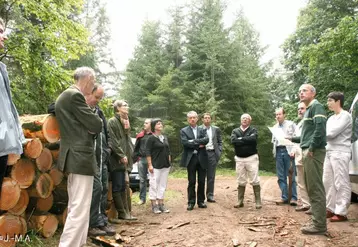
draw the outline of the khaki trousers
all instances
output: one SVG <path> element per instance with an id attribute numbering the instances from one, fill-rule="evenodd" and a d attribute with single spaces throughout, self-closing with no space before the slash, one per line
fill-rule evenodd
<path id="1" fill-rule="evenodd" d="M 92 196 L 93 184 L 94 177 L 90 176 L 75 174 L 70 173 L 67 180 L 67 186 L 69 199 L 68 204 L 68 213 L 63 231 L 60 240 L 59 247 L 79 247 L 86 243 L 88 230 L 89 226 L 89 216 Z"/>
<path id="2" fill-rule="evenodd" d="M 239 186 L 246 186 L 247 180 L 252 185 L 258 185 L 260 184 L 260 180 L 258 175 L 259 167 L 259 158 L 257 154 L 244 158 L 235 156 L 236 168 L 237 177 Z"/>
<path id="3" fill-rule="evenodd" d="M 302 165 L 297 165 L 296 163 L 297 179 L 297 184 L 298 188 L 299 198 L 302 202 L 302 206 L 306 207 L 310 207 L 309 199 L 307 191 L 305 184 L 304 175 L 304 166 Z"/>

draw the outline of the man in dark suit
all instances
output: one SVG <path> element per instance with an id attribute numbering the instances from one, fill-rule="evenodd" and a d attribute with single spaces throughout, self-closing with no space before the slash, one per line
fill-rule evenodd
<path id="1" fill-rule="evenodd" d="M 188 177 L 188 205 L 187 210 L 192 210 L 197 200 L 198 208 L 206 208 L 207 206 L 204 201 L 205 201 L 205 179 L 208 160 L 208 155 L 205 146 L 209 141 L 207 134 L 205 129 L 197 125 L 198 117 L 197 113 L 194 111 L 190 111 L 187 115 L 187 119 L 189 124 L 190 125 L 180 130 L 181 141 L 184 149 L 181 162 L 181 166 L 187 167 Z M 198 188 L 197 194 L 195 193 L 196 177 L 196 172 L 198 175 Z"/>
<path id="2" fill-rule="evenodd" d="M 59 245 L 61 247 L 78 247 L 84 245 L 86 242 L 89 224 L 89 217 L 92 191 L 94 176 L 97 170 L 97 165 L 95 153 L 95 138 L 102 130 L 102 122 L 98 115 L 93 112 L 87 104 L 85 100 L 85 96 L 90 95 L 94 87 L 95 75 L 93 69 L 86 67 L 77 68 L 74 74 L 75 84 L 66 89 L 57 99 L 55 105 L 56 116 L 59 126 L 61 138 L 60 143 L 60 152 L 57 164 L 60 170 L 69 174 L 67 181 L 67 187 L 69 199 L 68 204 L 68 214 Z"/>
<path id="3" fill-rule="evenodd" d="M 216 167 L 221 155 L 222 151 L 222 144 L 221 131 L 218 127 L 211 125 L 211 117 L 210 113 L 204 113 L 202 118 L 203 124 L 203 128 L 207 129 L 207 133 L 209 141 L 206 145 L 206 149 L 208 156 L 207 179 L 207 187 L 206 191 L 207 201 L 212 203 L 216 202 L 214 198 L 214 189 L 215 179 Z"/>

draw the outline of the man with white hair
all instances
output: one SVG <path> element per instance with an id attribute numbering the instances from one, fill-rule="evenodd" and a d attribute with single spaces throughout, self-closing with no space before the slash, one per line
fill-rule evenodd
<path id="1" fill-rule="evenodd" d="M 74 77 L 75 84 L 66 89 L 57 99 L 55 105 L 56 118 L 58 122 L 61 136 L 59 158 L 57 163 L 58 169 L 69 174 L 67 180 L 67 189 L 69 198 L 68 205 L 68 214 L 59 245 L 61 247 L 79 247 L 86 243 L 89 224 L 89 218 L 91 201 L 92 195 L 94 176 L 97 170 L 97 165 L 95 153 L 95 141 L 96 135 L 102 131 L 102 122 L 99 116 L 92 111 L 85 101 L 85 97 L 91 94 L 94 88 L 95 74 L 93 69 L 86 67 L 81 67 L 75 70 Z"/>
<path id="2" fill-rule="evenodd" d="M 257 148 L 257 141 L 258 135 L 256 129 L 250 125 L 252 119 L 249 114 L 246 113 L 241 116 L 241 126 L 233 130 L 231 136 L 231 142 L 234 146 L 235 150 L 235 154 L 236 170 L 238 182 L 238 203 L 233 207 L 238 208 L 244 206 L 244 197 L 247 180 L 253 187 L 255 197 L 256 209 L 262 208 L 260 192 L 260 180 L 258 175 L 259 167 L 259 160 Z"/>
<path id="3" fill-rule="evenodd" d="M 193 210 L 195 203 L 197 202 L 199 208 L 207 208 L 207 205 L 205 203 L 205 182 L 206 172 L 208 161 L 208 157 L 205 145 L 209 142 L 209 138 L 207 134 L 207 130 L 197 125 L 198 118 L 198 114 L 194 111 L 190 111 L 187 115 L 187 120 L 189 125 L 180 130 L 181 142 L 184 150 L 182 155 L 181 166 L 186 167 L 188 174 L 188 205 L 187 210 L 189 211 Z M 196 177 L 198 177 L 198 181 L 197 194 L 195 190 L 196 181 Z"/>

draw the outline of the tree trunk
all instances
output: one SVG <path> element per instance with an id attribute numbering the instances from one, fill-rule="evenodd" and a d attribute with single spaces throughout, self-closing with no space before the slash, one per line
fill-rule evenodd
<path id="1" fill-rule="evenodd" d="M 17 181 L 21 189 L 24 189 L 29 187 L 33 183 L 35 176 L 35 166 L 33 162 L 31 160 L 24 158 L 24 159 L 17 160 L 19 161 L 12 167 L 11 174 L 11 178 Z"/>
<path id="2" fill-rule="evenodd" d="M 53 166 L 49 172 L 49 174 L 51 177 L 54 183 L 54 186 L 58 186 L 62 181 L 64 177 L 64 176 L 63 172 L 59 170 L 55 167 Z"/>
<path id="3" fill-rule="evenodd" d="M 54 143 L 60 139 L 60 135 L 58 123 L 55 116 L 51 114 L 44 114 L 42 115 L 33 115 L 21 116 L 20 119 L 25 137 L 32 138 L 36 137 L 40 139 L 44 142 Z"/>
<path id="4" fill-rule="evenodd" d="M 0 237 L 0 246 L 2 247 L 6 247 L 15 246 L 16 244 L 15 239 L 13 238 L 22 236 L 23 238 L 27 230 L 26 222 L 22 217 L 18 216 L 9 214 L 5 214 L 1 216 L 0 217 L 0 235 L 2 239 Z"/>
<path id="5" fill-rule="evenodd" d="M 11 166 L 15 164 L 16 164 L 16 163 L 20 158 L 21 156 L 17 154 L 9 154 L 8 157 L 7 165 Z"/>
<path id="6" fill-rule="evenodd" d="M 38 158 L 36 158 L 36 165 L 38 169 L 42 172 L 47 172 L 51 168 L 53 161 L 52 155 L 49 149 L 45 148 L 43 148 L 42 152 Z"/>
<path id="7" fill-rule="evenodd" d="M 34 197 L 47 198 L 50 196 L 54 188 L 54 184 L 49 174 L 45 173 L 41 173 L 39 171 L 37 175 L 36 173 L 35 181 L 33 184 L 33 186 L 28 190 L 29 194 L 30 197 Z"/>
<path id="8" fill-rule="evenodd" d="M 5 177 L 1 188 L 0 210 L 8 210 L 12 208 L 16 205 L 19 200 L 21 191 L 19 184 L 15 180 L 11 178 Z"/>
<path id="9" fill-rule="evenodd" d="M 24 152 L 25 156 L 32 159 L 36 159 L 37 158 L 41 155 L 43 148 L 42 142 L 37 138 L 33 139 L 28 139 L 27 143 L 24 146 Z"/>
<path id="10" fill-rule="evenodd" d="M 9 211 L 8 212 L 15 215 L 20 215 L 24 213 L 29 203 L 29 196 L 27 191 L 25 190 L 21 190 L 20 195 L 20 197 L 17 203 L 13 208 L 9 209 Z"/>
<path id="11" fill-rule="evenodd" d="M 34 229 L 38 231 L 43 237 L 48 238 L 54 235 L 58 227 L 58 221 L 55 215 L 49 214 L 45 215 L 41 215 L 37 216 L 36 215 L 32 215 L 29 220 L 29 225 L 28 225 L 30 229 Z"/>

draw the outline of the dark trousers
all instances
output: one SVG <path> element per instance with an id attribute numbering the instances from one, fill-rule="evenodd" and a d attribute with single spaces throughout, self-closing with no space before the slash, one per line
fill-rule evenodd
<path id="1" fill-rule="evenodd" d="M 213 151 L 209 150 L 211 151 L 207 151 L 208 155 L 208 159 L 207 176 L 207 185 L 206 194 L 207 198 L 213 198 L 214 194 L 214 190 L 215 178 L 217 162 L 216 155 L 214 149 Z"/>
<path id="2" fill-rule="evenodd" d="M 8 155 L 4 155 L 6 156 L 1 156 L 0 159 L 0 198 L 1 196 L 1 191 L 3 180 L 6 174 L 7 166 Z"/>
<path id="3" fill-rule="evenodd" d="M 205 184 L 206 170 L 202 168 L 199 162 L 198 156 L 194 154 L 191 159 L 187 167 L 188 177 L 188 186 L 187 190 L 188 196 L 188 204 L 195 204 L 196 202 L 196 198 L 198 203 L 203 203 L 205 200 Z M 197 194 L 195 193 L 196 179 L 196 173 L 198 179 Z"/>
<path id="4" fill-rule="evenodd" d="M 92 198 L 90 212 L 90 219 L 89 226 L 90 228 L 94 228 L 104 226 L 108 224 L 108 219 L 105 213 L 105 212 L 107 205 L 108 183 L 108 170 L 106 165 L 105 165 L 101 167 L 101 168 L 94 177 L 93 188 Z"/>
<path id="5" fill-rule="evenodd" d="M 145 203 L 146 199 L 147 182 L 148 172 L 148 167 L 146 157 L 141 157 L 140 161 L 138 163 L 138 171 L 140 179 L 140 185 L 139 196 L 140 200 L 144 201 Z"/>
<path id="6" fill-rule="evenodd" d="M 126 190 L 125 177 L 125 172 L 127 171 L 113 171 L 112 173 L 111 171 L 112 187 L 112 191 L 113 193 L 118 192 L 123 192 Z"/>

